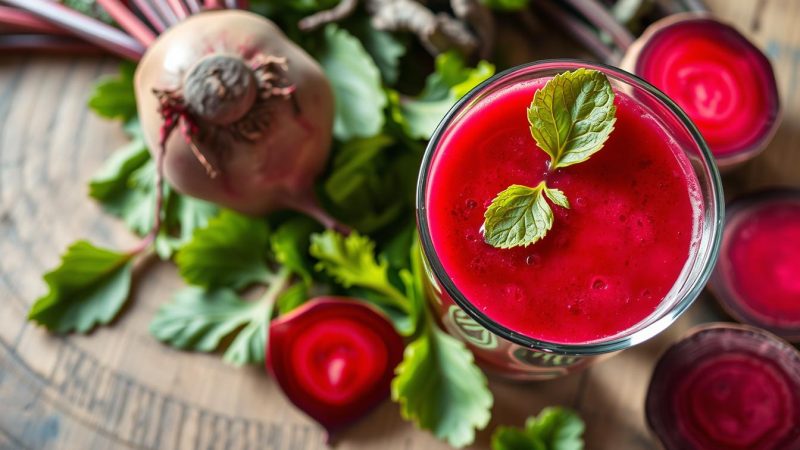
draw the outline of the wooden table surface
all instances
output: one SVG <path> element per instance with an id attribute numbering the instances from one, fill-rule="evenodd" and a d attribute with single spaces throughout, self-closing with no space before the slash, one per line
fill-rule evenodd
<path id="1" fill-rule="evenodd" d="M 105 215 L 86 196 L 86 182 L 112 150 L 126 141 L 118 125 L 98 119 L 84 105 L 91 86 L 100 75 L 115 71 L 117 62 L 110 58 L 33 57 L 1 55 L 0 60 L 0 334 L 0 449 L 243 449 L 300 450 L 325 448 L 319 428 L 287 403 L 274 383 L 257 367 L 238 369 L 224 364 L 218 355 L 183 353 L 162 345 L 148 335 L 147 326 L 158 306 L 183 284 L 172 265 L 160 262 L 144 269 L 127 311 L 110 327 L 103 327 L 88 336 L 54 337 L 24 320 L 30 303 L 46 291 L 40 274 L 53 267 L 67 245 L 81 236 L 119 249 L 134 242 L 121 223 Z M 720 318 L 711 298 L 705 293 L 685 316 L 659 337 L 574 376 L 535 384 L 510 384 L 494 380 L 490 384 L 495 396 L 494 420 L 472 448 L 488 449 L 490 430 L 497 424 L 521 424 L 525 417 L 548 405 L 561 404 L 576 407 L 587 421 L 586 448 L 617 450 L 657 448 L 643 418 L 643 400 L 652 367 L 660 352 L 694 323 Z M 714 12 L 736 24 L 770 55 L 776 67 L 785 113 L 783 123 L 768 150 L 751 163 L 724 177 L 727 196 L 765 186 L 782 185 L 800 186 L 800 99 L 798 95 L 800 56 L 800 0 L 717 0 L 708 2 Z M 344 434 L 339 449 L 444 449 L 448 447 L 400 419 L 397 405 L 387 401 L 374 413 Z M 565 55 L 564 44 L 537 44 L 516 50 L 518 59 L 581 55 L 574 52 Z"/>

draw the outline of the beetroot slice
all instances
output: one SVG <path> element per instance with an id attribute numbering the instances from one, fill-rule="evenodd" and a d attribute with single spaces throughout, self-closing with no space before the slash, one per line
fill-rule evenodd
<path id="1" fill-rule="evenodd" d="M 387 397 L 395 368 L 402 359 L 404 343 L 390 322 L 377 310 L 353 299 L 320 296 L 292 312 L 275 320 L 271 323 L 266 365 L 290 401 L 322 425 L 328 432 L 329 436 L 363 416 Z"/>
<path id="2" fill-rule="evenodd" d="M 763 53 L 733 27 L 704 14 L 689 14 L 671 15 L 651 25 L 627 52 L 621 66 L 645 79 L 664 92 L 682 108 L 697 126 L 712 151 L 720 167 L 728 167 L 751 158 L 761 151 L 771 139 L 779 123 L 780 102 L 776 80 L 771 63 Z"/>
<path id="3" fill-rule="evenodd" d="M 668 450 L 777 450 L 800 449 L 800 352 L 784 341 L 765 331 L 745 325 L 717 323 L 699 327 L 666 351 L 655 367 L 646 398 L 646 412 L 649 425 Z"/>
<path id="4" fill-rule="evenodd" d="M 710 280 L 710 286 L 722 306 L 737 320 L 764 328 L 793 342 L 800 342 L 800 189 L 780 189 L 751 194 L 731 202 L 728 207 L 719 261 Z"/>

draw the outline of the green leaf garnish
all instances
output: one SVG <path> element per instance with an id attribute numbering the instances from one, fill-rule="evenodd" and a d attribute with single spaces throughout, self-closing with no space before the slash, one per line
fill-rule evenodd
<path id="1" fill-rule="evenodd" d="M 49 288 L 49 292 L 35 301 L 29 312 L 28 318 L 55 332 L 62 333 L 72 331 L 84 333 L 89 331 L 96 325 L 109 323 L 117 314 L 129 295 L 132 273 L 132 254 L 115 252 L 96 247 L 85 241 L 78 241 L 69 247 L 63 256 L 59 267 L 43 276 Z"/>
<path id="2" fill-rule="evenodd" d="M 272 273 L 267 264 L 267 260 L 270 244 L 268 227 L 265 221 L 253 219 L 230 211 L 223 211 L 219 216 L 209 221 L 206 227 L 196 230 L 191 241 L 178 252 L 176 260 L 180 273 L 188 283 L 208 289 L 213 289 L 225 287 L 235 289 L 240 288 L 269 279 Z"/>
<path id="3" fill-rule="evenodd" d="M 504 249 L 519 246 L 527 246 L 534 243 L 543 238 L 553 225 L 553 211 L 545 199 L 545 195 L 556 204 L 568 208 L 569 204 L 563 192 L 557 189 L 547 188 L 544 181 L 533 188 L 520 185 L 513 185 L 498 194 L 485 212 L 484 233 L 484 238 L 487 243 L 495 247 Z"/>
<path id="4" fill-rule="evenodd" d="M 324 30 L 325 45 L 323 51 L 316 55 L 319 62 L 331 83 L 335 98 L 335 116 L 333 133 L 338 139 L 347 140 L 354 137 L 370 137 L 380 132 L 384 124 L 383 110 L 387 104 L 387 98 L 382 86 L 379 70 L 359 40 L 347 31 L 329 23 Z"/>
<path id="5" fill-rule="evenodd" d="M 540 148 L 551 156 L 551 170 L 585 161 L 593 154 L 600 150 L 614 128 L 616 108 L 613 104 L 614 94 L 608 79 L 602 72 L 580 68 L 574 71 L 558 74 L 541 89 L 536 92 L 528 111 L 528 117 L 531 133 Z"/>
<path id="6" fill-rule="evenodd" d="M 474 441 L 476 428 L 480 429 L 488 425 L 493 398 L 486 385 L 486 378 L 474 363 L 472 355 L 463 343 L 432 326 L 407 346 L 403 360 L 396 370 L 396 376 L 392 383 L 392 398 L 400 403 L 402 416 L 417 423 L 420 427 L 431 431 L 437 438 L 445 440 L 454 447 L 462 447 Z"/>
<path id="7" fill-rule="evenodd" d="M 585 447 L 582 437 L 585 427 L 583 421 L 574 411 L 560 407 L 549 407 L 542 410 L 538 416 L 528 418 L 525 427 L 521 429 L 512 427 L 498 427 L 492 435 L 492 450 L 581 450 Z"/>
<path id="8" fill-rule="evenodd" d="M 574 71 L 558 74 L 541 89 L 537 91 L 527 112 L 531 133 L 540 148 L 551 157 L 550 166 L 551 170 L 583 162 L 602 148 L 614 128 L 616 108 L 613 104 L 614 94 L 608 79 L 602 72 L 582 68 Z M 514 184 L 498 194 L 485 211 L 483 228 L 485 242 L 495 247 L 505 249 L 520 246 L 528 246 L 544 238 L 553 225 L 553 212 L 546 199 L 563 208 L 571 207 L 567 198 L 561 190 L 549 188 L 543 179 L 535 188 Z"/>

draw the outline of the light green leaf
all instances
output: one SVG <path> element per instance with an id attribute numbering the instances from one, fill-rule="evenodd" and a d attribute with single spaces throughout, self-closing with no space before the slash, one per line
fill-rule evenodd
<path id="1" fill-rule="evenodd" d="M 346 237 L 332 230 L 327 230 L 322 233 L 311 235 L 310 254 L 319 260 L 316 266 L 317 270 L 325 272 L 345 287 L 360 287 L 374 291 L 379 294 L 373 301 L 383 307 L 393 307 L 405 312 L 409 312 L 409 301 L 400 291 L 391 284 L 388 274 L 388 264 L 385 260 L 377 261 L 375 255 L 375 244 L 367 237 L 361 235 L 354 231 Z"/>
<path id="2" fill-rule="evenodd" d="M 316 222 L 306 217 L 297 217 L 288 220 L 280 225 L 272 234 L 270 238 L 270 244 L 276 261 L 300 277 L 309 286 L 312 281 L 312 271 L 313 267 L 308 255 L 311 234 L 320 228 Z"/>
<path id="3" fill-rule="evenodd" d="M 606 76 L 598 71 L 581 68 L 574 71 L 558 74 L 541 89 L 536 92 L 527 114 L 531 132 L 539 147 L 551 156 L 551 170 L 582 162 L 601 149 L 614 128 L 615 119 L 614 93 Z"/>
<path id="4" fill-rule="evenodd" d="M 267 330 L 273 302 L 264 300 L 252 302 L 242 300 L 232 290 L 224 289 L 209 291 L 194 287 L 190 287 L 178 292 L 173 300 L 160 308 L 149 327 L 151 333 L 156 339 L 179 349 L 207 352 L 212 352 L 219 348 L 222 340 L 229 336 L 233 338 L 224 355 L 225 360 L 236 365 L 242 365 L 248 363 L 262 363 L 264 358 Z"/>
<path id="5" fill-rule="evenodd" d="M 278 313 L 282 315 L 287 313 L 306 302 L 309 298 L 308 291 L 308 284 L 298 282 L 289 287 L 278 296 L 276 303 Z"/>
<path id="6" fill-rule="evenodd" d="M 35 301 L 29 312 L 28 318 L 55 332 L 62 333 L 72 331 L 84 333 L 89 331 L 96 325 L 109 323 L 117 314 L 128 297 L 130 288 L 132 273 L 132 254 L 119 253 L 96 247 L 85 241 L 78 241 L 69 247 L 67 251 L 62 257 L 61 264 L 54 270 L 44 275 L 44 279 L 49 289 L 48 293 Z"/>
<path id="7" fill-rule="evenodd" d="M 484 215 L 484 238 L 487 243 L 498 248 L 509 248 L 519 246 L 528 246 L 543 238 L 552 227 L 553 223 L 553 212 L 545 198 L 546 185 L 543 181 L 533 188 L 520 185 L 513 185 L 498 194 L 487 209 Z M 555 190 L 554 196 L 560 201 L 566 200 L 560 190 Z"/>
<path id="8" fill-rule="evenodd" d="M 92 178 L 89 185 L 89 196 L 101 202 L 111 201 L 116 197 L 123 195 L 128 190 L 127 181 L 135 171 L 143 166 L 150 158 L 149 152 L 143 140 L 135 139 L 112 154 L 105 162 L 101 168 Z"/>
<path id="9" fill-rule="evenodd" d="M 530 417 L 527 421 L 524 429 L 509 427 L 498 427 L 492 435 L 492 450 L 583 450 L 584 446 L 582 435 L 584 431 L 584 423 L 576 413 L 568 409 L 560 407 L 549 407 L 542 410 L 537 417 Z"/>
<path id="10" fill-rule="evenodd" d="M 209 289 L 226 287 L 236 289 L 267 280 L 272 274 L 267 264 L 269 245 L 269 229 L 265 221 L 254 219 L 229 211 L 223 211 L 220 215 L 210 220 L 205 228 L 196 230 L 191 241 L 184 245 L 177 255 L 176 260 L 180 273 L 188 283 Z"/>
<path id="11" fill-rule="evenodd" d="M 437 438 L 445 440 L 454 447 L 461 447 L 471 444 L 475 437 L 475 430 L 484 428 L 489 422 L 493 398 L 487 386 L 487 379 L 475 364 L 471 353 L 462 342 L 431 326 L 406 348 L 403 360 L 396 370 L 396 376 L 392 383 L 392 398 L 400 403 L 402 416 L 408 420 L 412 420 L 420 427 L 431 431 Z"/>
<path id="12" fill-rule="evenodd" d="M 544 191 L 548 198 L 555 204 L 562 207 L 566 208 L 570 208 L 569 202 L 563 191 L 553 188 L 545 188 Z"/>
<path id="13" fill-rule="evenodd" d="M 463 58 L 455 52 L 447 52 L 436 57 L 436 71 L 427 78 L 425 88 L 417 98 L 411 98 L 400 94 L 395 91 L 389 90 L 392 118 L 403 126 L 407 135 L 415 139 L 429 139 L 441 120 L 456 101 L 480 83 L 494 74 L 494 66 L 485 61 L 480 61 L 474 69 L 466 67 Z"/>
<path id="14" fill-rule="evenodd" d="M 136 66 L 133 62 L 123 62 L 120 66 L 120 71 L 118 75 L 105 77 L 96 84 L 87 105 L 99 116 L 110 119 L 118 119 L 127 122 L 137 117 L 137 110 L 133 79 Z"/>
<path id="15" fill-rule="evenodd" d="M 382 88 L 380 73 L 373 60 L 358 40 L 348 32 L 332 24 L 325 26 L 324 34 L 325 46 L 317 57 L 332 85 L 335 97 L 334 136 L 344 141 L 356 137 L 368 137 L 379 133 L 384 124 L 384 115 L 383 111 L 387 104 L 386 95 Z"/>

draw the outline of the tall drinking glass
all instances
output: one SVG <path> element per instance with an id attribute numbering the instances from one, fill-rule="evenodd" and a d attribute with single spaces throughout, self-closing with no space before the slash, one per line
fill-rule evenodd
<path id="1" fill-rule="evenodd" d="M 652 85 L 618 68 L 577 60 L 546 60 L 519 66 L 500 73 L 473 89 L 453 107 L 435 130 L 422 162 L 417 189 L 417 221 L 427 279 L 427 295 L 436 316 L 447 331 L 465 342 L 485 369 L 511 379 L 533 380 L 557 377 L 584 368 L 593 361 L 649 339 L 671 325 L 696 299 L 709 277 L 718 255 L 723 217 L 723 196 L 719 175 L 710 152 L 695 126 L 678 106 Z M 616 95 L 618 121 L 612 135 L 614 150 L 604 149 L 590 159 L 597 166 L 620 157 L 617 167 L 643 155 L 634 153 L 624 159 L 613 152 L 647 152 L 654 146 L 668 146 L 688 183 L 686 198 L 649 206 L 654 212 L 648 219 L 629 224 L 639 212 L 629 206 L 613 217 L 614 225 L 596 221 L 596 239 L 564 244 L 563 250 L 554 250 L 567 235 L 567 227 L 579 227 L 581 212 L 598 205 L 586 205 L 573 191 L 590 176 L 595 177 L 597 190 L 607 189 L 604 183 L 627 178 L 617 173 L 583 175 L 592 169 L 588 162 L 560 169 L 563 191 L 570 197 L 571 209 L 557 210 L 553 231 L 529 248 L 505 250 L 491 248 L 482 240 L 480 225 L 488 199 L 468 198 L 462 210 L 436 211 L 449 206 L 435 202 L 445 183 L 436 180 L 461 176 L 467 193 L 488 176 L 473 177 L 458 164 L 481 171 L 480 165 L 504 164 L 513 173 L 518 167 L 508 166 L 518 153 L 502 153 L 502 147 L 515 138 L 525 148 L 520 159 L 537 150 L 532 137 L 503 132 L 506 122 L 498 120 L 496 158 L 492 147 L 474 155 L 481 161 L 473 163 L 460 157 L 449 157 L 447 152 L 461 152 L 470 145 L 481 146 L 482 135 L 467 135 L 490 119 L 496 104 L 504 104 L 502 97 L 525 88 L 529 105 L 534 90 L 556 74 L 584 67 L 605 73 Z M 604 277 L 587 278 L 586 299 L 581 292 L 574 298 L 551 300 L 566 303 L 548 313 L 549 321 L 541 330 L 528 326 L 526 314 L 538 315 L 551 307 L 525 287 L 500 288 L 488 294 L 480 289 L 511 273 L 525 284 L 527 274 L 533 278 L 556 268 L 547 266 L 563 256 L 575 265 L 575 277 L 557 276 L 547 280 L 547 292 L 554 292 L 580 276 L 586 258 L 606 257 L 614 252 L 625 254 L 629 245 L 634 259 L 624 263 L 632 269 Z M 655 295 L 638 284 L 672 270 L 661 253 L 642 253 L 637 245 L 663 246 L 659 239 L 685 243 L 685 251 L 659 298 L 652 300 L 652 310 L 618 330 L 606 327 L 609 317 L 579 317 L 594 309 L 592 297 L 598 292 L 606 296 L 596 301 L 621 307 L 617 315 L 624 318 L 626 305 L 642 309 L 640 295 Z M 669 190 L 669 174 L 662 180 L 645 180 L 637 187 L 635 179 L 653 168 L 646 164 L 658 164 L 658 155 L 630 167 L 631 192 L 647 201 L 647 190 L 657 185 Z M 494 259 L 511 262 L 500 271 L 459 261 L 459 252 L 470 258 L 469 249 L 484 244 Z M 660 214 L 680 207 L 681 201 L 688 205 L 687 233 L 659 230 Z M 515 103 L 509 114 L 516 130 L 527 126 L 525 110 Z M 473 229 L 461 245 L 456 238 L 444 237 L 466 222 Z M 612 226 L 632 232 L 630 240 L 603 234 Z M 613 297 L 636 285 L 635 298 Z M 641 133 L 621 147 L 620 141 L 626 133 Z M 522 260 L 515 252 L 531 252 L 518 267 L 513 262 Z M 549 249 L 550 258 L 541 258 L 536 249 Z M 607 265 L 611 271 L 620 261 L 611 260 Z M 453 226 L 437 224 L 437 220 L 452 221 Z M 585 324 L 570 328 L 570 320 Z M 599 257 L 586 248 L 599 248 Z M 648 141 L 656 132 L 659 142 Z M 544 329 L 561 330 L 557 336 Z M 656 200 L 665 192 L 653 191 Z M 544 305 L 533 312 L 532 304 Z"/>

